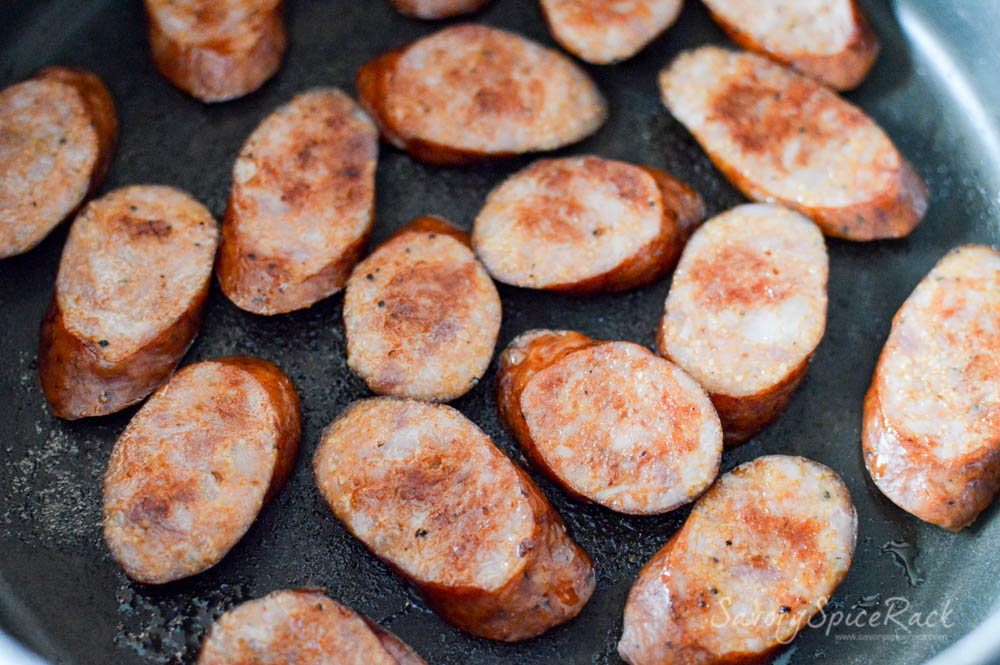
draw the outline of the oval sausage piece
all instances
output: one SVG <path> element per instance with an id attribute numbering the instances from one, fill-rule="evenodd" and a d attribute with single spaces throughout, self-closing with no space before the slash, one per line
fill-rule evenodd
<path id="1" fill-rule="evenodd" d="M 727 444 L 742 443 L 780 415 L 803 378 L 811 358 L 824 333 L 827 304 L 828 259 L 822 234 L 811 221 L 790 210 L 767 204 L 741 205 L 706 222 L 691 238 L 674 273 L 657 339 L 657 351 L 683 368 L 707 390 L 721 418 Z"/>
<path id="2" fill-rule="evenodd" d="M 320 590 L 274 591 L 265 597 L 245 602 L 222 615 L 213 625 L 202 646 L 197 665 L 243 665 L 250 664 L 285 665 L 425 665 L 424 661 L 392 634 L 371 623 L 367 618 L 332 600 Z"/>
<path id="3" fill-rule="evenodd" d="M 826 235 L 860 241 L 908 236 L 929 207 L 927 189 L 920 176 L 871 118 L 824 86 L 755 54 L 735 52 L 708 45 L 682 54 L 659 75 L 663 99 L 672 114 L 692 133 L 718 168 L 751 199 L 775 202 L 798 210 L 815 221 Z"/>
<path id="4" fill-rule="evenodd" d="M 497 449 L 490 439 L 473 423 L 449 406 L 383 397 L 358 401 L 325 430 L 313 463 L 319 489 L 335 514 L 373 553 L 413 582 L 436 612 L 462 630 L 490 639 L 512 641 L 533 637 L 576 616 L 593 592 L 595 581 L 592 563 L 586 553 L 570 539 L 562 522 L 532 480 Z"/>
<path id="5" fill-rule="evenodd" d="M 233 184 L 222 232 L 222 241 L 217 270 L 222 291 L 240 308 L 256 313 L 269 315 L 304 308 L 342 289 L 354 264 L 361 258 L 373 224 L 377 133 L 369 118 L 349 97 L 337 89 L 327 88 L 301 93 L 269 115 L 247 139 L 233 168 Z"/>
<path id="6" fill-rule="evenodd" d="M 282 0 L 144 0 L 149 24 L 151 53 L 155 66 L 172 84 L 204 102 L 222 102 L 243 96 L 257 89 L 279 69 L 287 43 L 287 37 L 283 19 Z"/>
<path id="7" fill-rule="evenodd" d="M 530 461 L 573 495 L 628 514 L 655 514 L 669 511 L 700 496 L 716 477 L 722 449 L 722 428 L 712 403 L 698 384 L 674 364 L 630 342 L 600 342 L 571 331 L 534 330 L 518 336 L 502 354 L 497 382 L 497 401 L 502 420 L 519 441 Z"/>
<path id="8" fill-rule="evenodd" d="M 467 234 L 440 219 L 425 216 L 402 228 L 355 268 L 345 289 L 344 310 L 348 365 L 361 376 L 374 393 L 437 401 L 449 401 L 466 393 L 480 380 L 492 357 L 501 321 L 501 301 L 492 281 L 469 247 Z"/>
<path id="9" fill-rule="evenodd" d="M 98 77 L 89 71 L 70 67 L 52 66 L 41 70 L 32 78 L 0 91 L 0 199 L 0 258 L 21 254 L 35 247 L 61 222 L 77 210 L 86 197 L 95 193 L 105 179 L 117 138 L 117 117 L 110 93 Z"/>
<path id="10" fill-rule="evenodd" d="M 291 382 L 279 368 L 266 361 L 244 356 L 196 363 L 181 370 L 136 413 L 114 447 L 104 479 L 103 498 L 104 537 L 113 556 L 131 579 L 148 584 L 166 583 L 202 572 L 219 562 L 249 528 L 263 505 L 277 494 L 292 469 L 300 436 L 299 399 Z"/>
<path id="11" fill-rule="evenodd" d="M 736 665 L 767 662 L 781 646 L 787 644 L 827 602 L 848 571 L 855 548 L 857 516 L 846 486 L 836 473 L 825 466 L 801 457 L 776 455 L 757 458 L 725 473 L 698 502 L 683 526 L 643 568 L 628 597 L 618 652 L 629 665 L 660 665 L 664 663 L 696 663 L 700 665 Z"/>
<path id="12" fill-rule="evenodd" d="M 360 68 L 356 83 L 360 103 L 378 124 L 385 140 L 426 162 L 446 164 L 553 149 L 574 143 L 595 132 L 607 117 L 606 103 L 588 75 L 564 55 L 510 32 L 479 25 L 467 24 L 446 28 L 402 48 L 381 55 Z"/>
<path id="13" fill-rule="evenodd" d="M 838 90 L 848 90 L 857 87 L 868 73 L 878 56 L 880 44 L 857 0 L 770 0 L 766 2 L 751 0 L 705 0 L 705 4 L 724 31 L 741 47 L 767 55 Z"/>
<path id="14" fill-rule="evenodd" d="M 538 161 L 504 181 L 490 193 L 474 224 L 472 241 L 477 253 L 495 279 L 515 286 L 578 293 L 621 291 L 655 281 L 667 273 L 676 261 L 686 240 L 705 214 L 702 200 L 693 190 L 659 169 L 588 156 Z"/>
<path id="15" fill-rule="evenodd" d="M 541 0 L 541 5 L 553 36 L 562 46 L 583 60 L 595 64 L 609 64 L 630 58 L 656 38 L 661 33 L 674 23 L 683 5 L 683 0 L 635 0 L 625 3 L 614 0 Z"/>
<path id="16" fill-rule="evenodd" d="M 400 12 L 406 15 L 422 19 L 441 19 L 476 12 L 485 6 L 491 0 L 391 0 L 394 7 Z"/>
<path id="17" fill-rule="evenodd" d="M 110 414 L 142 400 L 167 380 L 194 339 L 200 326 L 218 240 L 218 227 L 208 210 L 190 195 L 169 187 L 144 185 L 121 188 L 89 203 L 74 220 L 62 255 L 53 300 L 42 324 L 39 364 L 42 388 L 54 415 L 69 419 Z"/>
<path id="18" fill-rule="evenodd" d="M 1000 253 L 986 246 L 963 246 L 949 252 L 919 284 L 897 312 L 864 403 L 862 442 L 864 461 L 876 485 L 892 502 L 923 520 L 954 531 L 969 525 L 993 500 L 1000 486 Z"/>

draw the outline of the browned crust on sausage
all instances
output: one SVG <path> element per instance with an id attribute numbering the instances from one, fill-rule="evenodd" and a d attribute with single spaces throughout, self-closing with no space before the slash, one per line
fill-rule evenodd
<path id="1" fill-rule="evenodd" d="M 204 102 L 220 102 L 238 98 L 256 90 L 275 74 L 279 68 L 287 45 L 287 35 L 283 18 L 283 6 L 280 2 L 262 18 L 258 26 L 259 37 L 248 50 L 235 50 L 225 41 L 203 45 L 182 44 L 171 39 L 159 25 L 159 20 L 147 2 L 146 7 L 149 26 L 150 45 L 153 61 L 160 73 L 177 87 Z"/>
<path id="2" fill-rule="evenodd" d="M 515 347 L 517 340 L 505 349 L 499 360 L 499 368 L 496 381 L 496 400 L 501 420 L 518 442 L 531 464 L 577 499 L 589 502 L 589 499 L 573 491 L 554 473 L 536 447 L 521 408 L 521 395 L 534 375 L 574 352 L 603 343 L 577 332 L 571 331 L 554 332 L 541 330 L 535 337 L 522 346 Z"/>
<path id="3" fill-rule="evenodd" d="M 434 233 L 449 236 L 457 240 L 470 249 L 472 249 L 469 234 L 441 218 L 433 215 L 425 215 L 417 218 L 396 231 L 386 239 L 386 243 L 400 236 L 410 233 Z"/>
<path id="4" fill-rule="evenodd" d="M 64 419 L 74 419 L 111 414 L 140 401 L 164 383 L 173 373 L 184 354 L 193 342 L 200 328 L 209 287 L 207 282 L 183 314 L 146 346 L 120 362 L 110 362 L 103 360 L 94 345 L 79 338 L 65 327 L 63 315 L 54 297 L 43 320 L 38 361 L 42 389 L 53 414 Z"/>
<path id="5" fill-rule="evenodd" d="M 389 0 L 395 9 L 405 15 L 425 20 L 442 19 L 477 12 L 487 5 L 491 0 L 453 0 L 445 1 L 439 0 L 435 1 L 419 0 Z"/>
<path id="6" fill-rule="evenodd" d="M 596 585 L 593 563 L 587 553 L 567 535 L 564 523 L 535 484 L 522 469 L 514 465 L 520 481 L 520 490 L 528 499 L 535 517 L 535 530 L 530 540 L 532 544 L 524 570 L 496 591 L 486 591 L 476 588 L 443 587 L 431 584 L 421 584 L 420 589 L 434 611 L 463 630 L 490 639 L 511 642 L 538 636 L 551 628 L 575 617 L 592 595 Z"/>
<path id="7" fill-rule="evenodd" d="M 753 37 L 710 10 L 714 19 L 728 36 L 742 48 L 764 54 L 781 63 L 792 67 L 805 74 L 813 77 L 835 89 L 843 91 L 854 89 L 862 82 L 874 64 L 881 50 L 880 42 L 863 10 L 859 6 L 856 0 L 852 0 L 851 5 L 855 32 L 850 42 L 839 53 L 827 55 L 818 55 L 806 53 L 779 53 L 768 49 Z"/>
<path id="8" fill-rule="evenodd" d="M 359 104 L 375 123 L 384 139 L 391 144 L 405 151 L 417 160 L 432 164 L 447 165 L 461 165 L 475 163 L 487 158 L 500 158 L 513 157 L 514 153 L 496 154 L 487 154 L 459 149 L 416 138 L 405 139 L 388 123 L 385 105 L 388 85 L 398 60 L 406 50 L 405 46 L 387 52 L 371 60 L 360 68 L 356 77 L 356 89 Z"/>
<path id="9" fill-rule="evenodd" d="M 899 507 L 922 520 L 956 533 L 974 522 L 980 513 L 992 503 L 1000 486 L 1000 450 L 994 447 L 986 446 L 944 463 L 917 437 L 903 435 L 887 421 L 882 406 L 877 383 L 874 379 L 864 399 L 863 412 L 862 445 L 863 456 L 867 470 L 880 489 L 885 482 L 906 482 L 905 477 L 912 476 L 914 485 L 921 488 L 921 501 L 903 504 L 883 489 L 883 494 Z M 896 452 L 893 465 L 877 464 L 878 454 L 891 447 Z"/>
<path id="10" fill-rule="evenodd" d="M 98 158 L 91 175 L 89 191 L 81 205 L 101 187 L 107 174 L 118 138 L 118 120 L 111 94 L 100 78 L 91 72 L 81 68 L 62 66 L 49 66 L 38 71 L 32 78 L 55 80 L 71 86 L 77 91 L 85 106 L 90 117 L 97 136 L 98 144 Z"/>
<path id="11" fill-rule="evenodd" d="M 663 217 L 659 234 L 627 260 L 609 271 L 578 282 L 551 286 L 544 289 L 576 295 L 624 291 L 651 283 L 665 276 L 676 264 L 688 239 L 705 217 L 704 201 L 693 189 L 661 169 L 647 166 L 639 166 L 654 178 L 662 197 Z"/>

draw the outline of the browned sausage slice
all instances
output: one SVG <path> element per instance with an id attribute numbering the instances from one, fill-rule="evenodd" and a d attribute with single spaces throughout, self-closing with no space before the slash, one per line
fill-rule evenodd
<path id="1" fill-rule="evenodd" d="M 463 395 L 479 381 L 492 357 L 501 321 L 501 303 L 494 284 L 469 247 L 467 235 L 439 218 L 422 217 L 401 229 L 354 269 L 345 291 L 344 310 L 348 364 L 375 393 L 445 402 Z"/>
<path id="2" fill-rule="evenodd" d="M 571 331 L 535 330 L 518 336 L 501 355 L 496 397 L 502 419 L 521 444 L 531 462 L 574 495 L 623 513 L 652 514 L 667 512 L 698 497 L 711 483 L 717 474 L 722 448 L 722 430 L 713 405 L 701 387 L 677 366 L 630 342 L 600 342 Z"/>
<path id="3" fill-rule="evenodd" d="M 630 58 L 643 48 L 674 23 L 683 5 L 683 0 L 633 0 L 629 2 L 621 2 L 617 0 L 541 0 L 541 5 L 554 38 L 567 49 L 582 59 L 595 64 L 608 64 Z"/>
<path id="4" fill-rule="evenodd" d="M 767 204 L 750 204 L 737 207 L 706 222 L 689 241 L 673 277 L 657 339 L 657 351 L 689 372 L 709 393 L 722 421 L 727 444 L 743 443 L 781 414 L 804 376 L 810 360 L 824 333 L 827 304 L 828 259 L 822 235 L 813 223 L 793 211 Z"/>
<path id="5" fill-rule="evenodd" d="M 217 225 L 207 209 L 186 193 L 165 186 L 131 186 L 114 191 L 89 203 L 74 220 L 60 263 L 53 301 L 42 324 L 39 364 L 42 387 L 54 415 L 69 419 L 113 413 L 141 400 L 167 380 L 198 333 L 218 239 Z"/>
<path id="6" fill-rule="evenodd" d="M 376 555 L 405 576 L 420 590 L 434 611 L 463 630 L 491 639 L 512 641 L 530 638 L 574 617 L 592 594 L 595 582 L 592 563 L 584 551 L 568 537 L 564 525 L 535 484 L 503 454 L 477 426 L 449 406 L 383 397 L 359 401 L 326 429 L 313 461 L 318 487 L 336 515 Z"/>
<path id="7" fill-rule="evenodd" d="M 566 57 L 518 35 L 490 27 L 469 24 L 450 27 L 370 61 L 359 70 L 356 83 L 360 102 L 380 127 L 384 139 L 421 160 L 434 163 L 458 163 L 552 149 L 574 143 L 595 132 L 604 121 L 607 113 L 603 97 L 586 73 Z"/>
<path id="8" fill-rule="evenodd" d="M 876 485 L 893 502 L 921 519 L 953 531 L 966 527 L 993 501 L 1000 486 L 1000 252 L 985 246 L 964 246 L 952 251 L 921 281 L 896 314 L 865 401 L 862 440 L 865 463 Z"/>
<path id="9" fill-rule="evenodd" d="M 233 169 L 233 185 L 223 226 L 221 250 L 217 269 L 222 290 L 239 307 L 258 314 L 276 314 L 307 307 L 341 289 L 353 265 L 360 259 L 372 227 L 374 208 L 374 186 L 377 151 L 377 132 L 368 117 L 347 95 L 331 87 L 299 94 L 264 120 L 243 145 Z"/>
<path id="10" fill-rule="evenodd" d="M 799 457 L 775 455 L 757 458 L 726 474 L 698 501 L 686 523 L 643 568 L 627 599 L 619 654 L 629 665 L 659 665 L 670 663 L 709 665 L 746 665 L 769 662 L 775 651 L 789 642 L 826 603 L 848 571 L 855 547 L 857 518 L 848 490 L 838 475 L 824 465 Z"/>
<path id="11" fill-rule="evenodd" d="M 54 66 L 42 70 L 29 80 L 16 84 L 0 92 L 0 254 L 0 258 L 21 254 L 33 248 L 99 188 L 107 172 L 117 137 L 117 117 L 110 93 L 97 76 L 87 70 Z"/>
<path id="12" fill-rule="evenodd" d="M 149 21 L 151 52 L 156 67 L 174 85 L 204 102 L 220 102 L 243 96 L 257 89 L 278 70 L 287 44 L 287 37 L 282 14 L 282 0 L 144 0 Z"/>
<path id="13" fill-rule="evenodd" d="M 212 627 L 202 646 L 196 665 L 425 665 L 423 660 L 393 635 L 369 622 L 367 618 L 332 600 L 320 591 L 300 590 L 296 591 L 276 591 L 262 598 L 246 602 L 221 616 Z M 397 657 L 382 639 L 393 641 L 404 649 Z"/>
<path id="14" fill-rule="evenodd" d="M 115 445 L 104 480 L 104 537 L 113 555 L 130 577 L 143 583 L 160 584 L 196 574 L 216 564 L 247 531 L 263 505 L 277 493 L 292 469 L 300 435 L 299 399 L 289 379 L 274 364 L 253 358 L 232 357 L 190 365 L 178 373 L 137 412 Z"/>
<path id="15" fill-rule="evenodd" d="M 441 19 L 476 12 L 487 4 L 491 0 L 391 0 L 394 7 L 401 13 L 421 19 Z"/>
<path id="16" fill-rule="evenodd" d="M 491 192 L 475 221 L 472 237 L 473 246 L 492 276 L 499 281 L 522 287 L 582 293 L 620 291 L 651 282 L 665 275 L 675 263 L 687 238 L 704 216 L 704 206 L 697 193 L 659 169 L 588 156 L 541 160 L 508 178 Z"/>
<path id="17" fill-rule="evenodd" d="M 751 199 L 781 203 L 811 217 L 827 235 L 862 241 L 907 236 L 920 221 L 928 207 L 927 189 L 919 175 L 872 119 L 821 84 L 752 53 L 739 53 L 708 45 L 682 54 L 659 75 L 663 99 L 672 114 L 692 133 L 725 176 Z"/>
<path id="18" fill-rule="evenodd" d="M 880 49 L 879 42 L 857 0 L 771 0 L 764 2 L 749 0 L 704 0 L 714 18 L 732 39 L 743 48 L 765 54 L 838 90 L 849 90 L 860 84 L 876 60 Z"/>

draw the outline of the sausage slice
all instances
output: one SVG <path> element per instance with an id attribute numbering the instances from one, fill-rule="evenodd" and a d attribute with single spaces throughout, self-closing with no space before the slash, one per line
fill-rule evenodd
<path id="1" fill-rule="evenodd" d="M 625 3 L 614 0 L 541 0 L 541 5 L 553 36 L 562 46 L 583 60 L 595 64 L 608 64 L 628 59 L 646 46 L 675 21 L 683 5 L 683 0 L 635 0 Z"/>
<path id="2" fill-rule="evenodd" d="M 360 69 L 356 83 L 360 102 L 378 124 L 385 140 L 423 161 L 442 164 L 465 163 L 489 157 L 499 157 L 553 149 L 574 143 L 595 132 L 607 116 L 606 104 L 597 87 L 582 69 L 559 53 L 510 32 L 479 25 L 467 24 L 450 27 L 372 60 Z"/>
<path id="3" fill-rule="evenodd" d="M 363 378 L 371 390 L 376 393 L 436 401 L 449 401 L 466 393 L 480 380 L 492 357 L 501 321 L 501 301 L 492 281 L 469 247 L 468 235 L 439 218 L 422 217 L 401 229 L 356 267 L 345 289 L 344 310 L 348 365 Z"/>
<path id="4" fill-rule="evenodd" d="M 373 553 L 413 582 L 436 612 L 463 630 L 490 639 L 512 641 L 531 638 L 575 616 L 593 593 L 595 582 L 592 563 L 586 553 L 568 537 L 562 521 L 533 482 L 493 445 L 492 441 L 473 423 L 449 406 L 389 398 L 359 400 L 325 430 L 313 462 L 319 489 L 337 516 Z"/>
<path id="5" fill-rule="evenodd" d="M 849 90 L 858 86 L 874 64 L 880 49 L 879 41 L 857 0 L 772 0 L 765 2 L 750 0 L 705 0 L 705 4 L 724 31 L 741 47 L 767 55 L 838 90 Z"/>
<path id="6" fill-rule="evenodd" d="M 706 393 L 683 370 L 638 345 L 627 342 L 601 342 L 572 331 L 535 330 L 519 335 L 501 355 L 496 395 L 501 418 L 520 443 L 531 462 L 575 496 L 623 513 L 652 514 L 667 512 L 696 498 L 711 484 L 718 471 L 722 447 L 722 431 L 718 417 Z"/>
<path id="7" fill-rule="evenodd" d="M 690 373 L 708 392 L 722 420 L 727 445 L 744 442 L 781 414 L 804 376 L 810 360 L 824 333 L 827 302 L 828 259 L 822 235 L 813 223 L 793 211 L 767 204 L 750 204 L 737 207 L 706 222 L 689 241 L 673 277 L 657 339 L 657 351 Z"/>
<path id="8" fill-rule="evenodd" d="M 817 82 L 752 53 L 738 53 L 708 45 L 682 54 L 659 75 L 663 99 L 672 114 L 693 134 L 719 169 L 751 199 L 781 203 L 811 217 L 827 235 L 861 241 L 907 236 L 920 221 L 928 207 L 927 188 L 911 164 L 901 156 L 887 135 L 863 112 Z"/>
<path id="9" fill-rule="evenodd" d="M 391 0 L 394 7 L 400 12 L 406 15 L 422 19 L 441 19 L 476 12 L 485 6 L 491 0 Z"/>
<path id="10" fill-rule="evenodd" d="M 276 591 L 262 598 L 246 602 L 223 614 L 212 627 L 202 646 L 197 665 L 242 665 L 256 663 L 271 665 L 425 665 L 424 661 L 392 634 L 370 622 L 367 618 L 332 600 L 324 592 L 311 590 Z"/>
<path id="11" fill-rule="evenodd" d="M 42 325 L 39 364 L 42 388 L 54 415 L 71 419 L 113 413 L 141 400 L 166 381 L 197 334 L 200 325 L 218 239 L 217 225 L 207 209 L 186 193 L 165 186 L 131 186 L 114 191 L 89 203 L 75 219 L 62 255 L 53 299 Z"/>
<path id="12" fill-rule="evenodd" d="M 776 455 L 757 458 L 722 476 L 696 504 L 686 523 L 643 568 L 626 601 L 619 654 L 629 665 L 658 665 L 669 663 L 734 665 L 769 662 L 775 651 L 789 642 L 826 603 L 846 574 L 852 560 L 858 520 L 848 491 L 842 480 L 828 467 L 801 457 Z"/>
<path id="13" fill-rule="evenodd" d="M 110 93 L 98 77 L 89 71 L 70 67 L 52 66 L 41 70 L 32 78 L 0 91 L 0 248 L 0 259 L 26 252 L 36 246 L 61 222 L 72 214 L 104 182 L 117 138 L 117 117 Z"/>
<path id="14" fill-rule="evenodd" d="M 970 524 L 993 500 L 1000 486 L 1000 279 L 1000 253 L 986 246 L 963 246 L 949 252 L 918 285 L 896 314 L 864 403 L 862 442 L 865 463 L 876 485 L 892 502 L 923 520 L 956 532 Z"/>
<path id="15" fill-rule="evenodd" d="M 218 563 L 247 531 L 263 505 L 277 494 L 293 467 L 300 434 L 299 400 L 291 382 L 274 364 L 254 358 L 234 357 L 196 363 L 181 370 L 138 411 L 114 446 L 104 481 L 103 499 L 104 537 L 113 555 L 129 577 L 142 583 L 161 584 L 197 574 Z"/>
<path id="16" fill-rule="evenodd" d="M 499 281 L 521 287 L 580 293 L 619 291 L 650 283 L 665 275 L 675 263 L 687 238 L 705 215 L 702 200 L 692 189 L 658 169 L 589 156 L 540 160 L 501 183 L 489 195 L 475 222 L 472 237 L 473 246 L 492 276 Z"/>
<path id="17" fill-rule="evenodd" d="M 281 63 L 287 43 L 281 0 L 145 0 L 149 26 L 152 57 L 157 68 L 172 84 L 204 102 L 222 102 L 243 96 L 257 89 L 275 74 Z"/>
<path id="18" fill-rule="evenodd" d="M 348 95 L 329 87 L 299 94 L 264 120 L 243 145 L 233 169 L 233 185 L 223 225 L 221 249 L 217 271 L 223 292 L 239 307 L 258 314 L 276 314 L 304 308 L 340 290 L 365 247 L 373 224 L 377 133 L 370 120 Z"/>

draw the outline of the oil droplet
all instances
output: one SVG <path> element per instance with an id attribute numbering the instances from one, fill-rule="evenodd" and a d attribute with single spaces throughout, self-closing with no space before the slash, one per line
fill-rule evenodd
<path id="1" fill-rule="evenodd" d="M 923 572 L 918 570 L 916 566 L 917 548 L 915 544 L 902 541 L 896 541 L 894 540 L 882 545 L 881 552 L 891 554 L 895 563 L 904 570 L 910 585 L 916 587 L 923 583 L 925 580 Z"/>
<path id="2" fill-rule="evenodd" d="M 880 593 L 875 593 L 875 594 L 864 596 L 852 606 L 852 609 L 872 609 L 878 606 L 880 601 Z"/>

